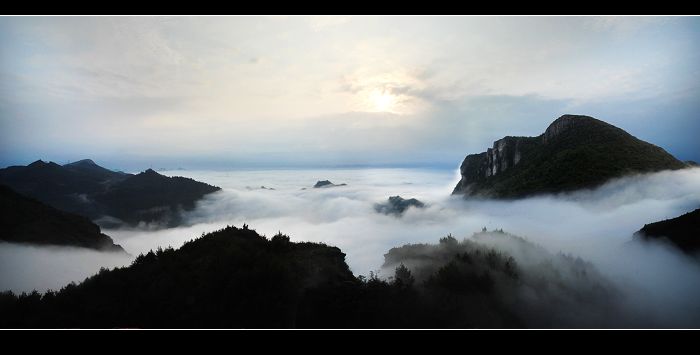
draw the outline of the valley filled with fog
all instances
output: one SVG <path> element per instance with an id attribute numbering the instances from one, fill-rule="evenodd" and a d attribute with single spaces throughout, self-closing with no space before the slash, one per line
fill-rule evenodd
<path id="1" fill-rule="evenodd" d="M 104 253 L 75 248 L 30 246 L 0 243 L 0 289 L 18 291 L 57 289 L 72 281 L 79 282 L 104 267 L 127 266 L 139 254 L 160 247 L 179 247 L 185 242 L 227 225 L 246 225 L 269 237 L 280 231 L 290 236 L 292 241 L 320 242 L 339 247 L 346 255 L 346 261 L 355 275 L 367 275 L 370 271 L 379 272 L 380 277 L 392 276 L 394 270 L 381 270 L 385 255 L 391 248 L 410 243 L 434 243 L 450 233 L 460 241 L 483 229 L 503 230 L 540 245 L 552 253 L 565 253 L 592 262 L 599 271 L 631 296 L 628 300 L 631 307 L 656 306 L 660 317 L 671 319 L 678 324 L 693 323 L 700 312 L 700 262 L 662 244 L 633 242 L 632 234 L 647 223 L 674 217 L 700 207 L 700 168 L 634 176 L 612 181 L 597 189 L 553 196 L 543 196 L 511 201 L 467 200 L 450 194 L 459 177 L 456 170 L 402 169 L 289 170 L 247 171 L 161 171 L 164 175 L 188 177 L 222 187 L 221 191 L 206 196 L 193 211 L 185 213 L 185 227 L 163 228 L 157 225 L 143 225 L 138 228 L 102 230 L 131 255 Z M 401 215 L 378 214 L 373 205 L 396 195 L 425 202 L 425 208 L 410 208 Z M 319 179 L 347 185 L 322 188 L 312 188 Z"/>

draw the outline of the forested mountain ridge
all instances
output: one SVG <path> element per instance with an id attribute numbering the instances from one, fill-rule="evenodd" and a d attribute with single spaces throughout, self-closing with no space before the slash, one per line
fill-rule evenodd
<path id="1" fill-rule="evenodd" d="M 494 142 L 493 147 L 482 153 L 468 155 L 462 163 L 460 169 L 461 179 L 455 187 L 453 193 L 494 198 L 518 198 L 540 194 L 565 192 L 598 186 L 611 179 L 631 174 L 680 169 L 691 166 L 674 157 L 658 146 L 640 140 L 619 128 L 597 119 L 588 116 L 574 115 L 563 115 L 550 124 L 543 134 L 536 137 L 505 137 Z"/>
<path id="2" fill-rule="evenodd" d="M 52 162 L 37 161 L 27 166 L 13 166 L 0 170 L 0 183 L 5 184 L 21 194 L 34 198 L 61 210 L 82 215 L 96 221 L 111 221 L 107 226 L 114 227 L 122 224 L 135 225 L 142 223 L 155 223 L 166 226 L 175 226 L 181 223 L 180 211 L 193 209 L 197 201 L 207 194 L 220 190 L 221 188 L 187 178 L 164 176 L 150 169 L 136 175 L 112 171 L 99 166 L 88 159 L 61 166 Z M 112 218 L 100 219 L 107 216 Z"/>

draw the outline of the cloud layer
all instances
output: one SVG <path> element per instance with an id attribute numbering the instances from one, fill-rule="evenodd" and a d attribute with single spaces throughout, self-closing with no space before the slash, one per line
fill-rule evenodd
<path id="1" fill-rule="evenodd" d="M 613 181 L 597 189 L 555 196 L 544 196 L 514 201 L 466 200 L 448 195 L 459 177 L 451 170 L 382 169 L 351 169 L 347 170 L 290 170 L 225 172 L 197 171 L 175 171 L 168 174 L 183 175 L 221 186 L 223 191 L 215 193 L 201 201 L 196 209 L 187 215 L 190 226 L 171 229 L 141 229 L 104 231 L 133 255 L 160 247 L 178 247 L 186 241 L 223 226 L 248 224 L 259 232 L 271 236 L 280 231 L 289 235 L 292 240 L 321 242 L 340 247 L 347 255 L 347 261 L 355 275 L 378 271 L 385 277 L 391 276 L 386 270 L 380 271 L 384 255 L 390 248 L 408 243 L 435 243 L 440 238 L 452 233 L 457 239 L 467 238 L 484 227 L 490 230 L 503 229 L 542 246 L 552 253 L 562 252 L 588 260 L 627 294 L 626 304 L 634 310 L 648 307 L 659 323 L 680 325 L 695 324 L 700 318 L 700 265 L 699 261 L 661 244 L 640 244 L 633 242 L 632 234 L 647 223 L 676 216 L 700 206 L 700 168 L 635 176 Z M 104 266 L 127 265 L 129 260 L 102 259 L 93 252 L 83 252 L 74 255 L 31 247 L 5 245 L 1 249 L 5 270 L 0 287 L 19 290 L 55 288 L 71 280 L 78 281 Z M 401 217 L 376 213 L 372 205 L 394 195 L 417 198 L 428 205 L 422 209 L 409 208 Z M 326 180 L 349 185 L 320 189 L 311 188 L 317 180 Z M 49 274 L 37 273 L 42 268 L 53 271 Z"/>
<path id="2" fill-rule="evenodd" d="M 123 169 L 134 169 L 153 164 L 169 167 L 208 168 L 238 166 L 304 166 L 414 164 L 450 165 L 463 154 L 479 150 L 505 135 L 537 135 L 550 122 L 563 113 L 588 114 L 607 121 L 666 148 L 683 159 L 698 159 L 699 145 L 690 132 L 697 132 L 700 21 L 696 18 L 628 17 L 181 17 L 12 17 L 0 19 L 0 164 L 28 163 L 38 158 L 61 161 L 91 157 Z"/>

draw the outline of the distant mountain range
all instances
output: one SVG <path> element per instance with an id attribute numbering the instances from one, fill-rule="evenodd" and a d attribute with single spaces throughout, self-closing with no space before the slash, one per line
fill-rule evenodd
<path id="1" fill-rule="evenodd" d="M 101 233 L 100 227 L 84 217 L 59 210 L 35 200 L 16 193 L 6 186 L 0 185 L 0 240 L 6 242 L 80 247 L 113 252 L 124 252 L 120 245 L 115 245 L 110 237 Z"/>
<path id="2" fill-rule="evenodd" d="M 508 136 L 494 142 L 493 146 L 483 153 L 467 155 L 460 167 L 461 178 L 452 193 L 491 198 L 520 198 L 539 194 L 564 192 L 595 187 L 611 179 L 631 174 L 680 169 L 692 166 L 677 159 L 660 147 L 640 140 L 621 129 L 592 117 L 576 115 L 563 115 L 550 124 L 543 134 L 536 137 L 516 137 Z"/>
<path id="3" fill-rule="evenodd" d="M 13 166 L 0 170 L 0 184 L 5 184 L 19 193 L 36 199 L 61 210 L 81 215 L 97 221 L 104 226 L 136 225 L 142 222 L 160 224 L 164 226 L 175 226 L 181 223 L 180 211 L 193 209 L 197 200 L 210 193 L 220 190 L 220 188 L 187 178 L 163 176 L 150 169 L 136 175 L 113 171 L 100 166 L 88 159 L 64 165 L 39 160 L 26 166 Z"/>
<path id="4" fill-rule="evenodd" d="M 668 242 L 689 254 L 694 254 L 700 252 L 700 208 L 675 218 L 647 224 L 641 229 L 635 233 L 635 237 L 645 240 L 658 240 Z"/>

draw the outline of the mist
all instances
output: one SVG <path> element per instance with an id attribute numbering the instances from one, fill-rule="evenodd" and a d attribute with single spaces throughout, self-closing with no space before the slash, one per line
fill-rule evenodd
<path id="1" fill-rule="evenodd" d="M 57 289 L 71 281 L 79 281 L 103 268 L 127 265 L 137 255 L 159 247 L 179 247 L 185 242 L 227 225 L 245 224 L 269 237 L 280 231 L 295 241 L 321 242 L 339 247 L 346 255 L 346 261 L 355 275 L 367 275 L 372 270 L 384 278 L 392 276 L 393 269 L 381 269 L 385 255 L 391 248 L 412 243 L 434 243 L 450 233 L 458 240 L 471 239 L 474 232 L 501 229 L 542 247 L 553 255 L 564 253 L 590 262 L 605 280 L 611 282 L 621 294 L 625 314 L 642 315 L 654 326 L 698 326 L 700 322 L 700 258 L 686 255 L 663 243 L 645 243 L 634 241 L 633 234 L 645 224 L 677 216 L 700 206 L 700 168 L 632 176 L 612 181 L 596 189 L 510 201 L 468 200 L 450 194 L 459 177 L 455 170 L 401 169 L 274 170 L 266 171 L 163 171 L 164 175 L 189 177 L 222 187 L 222 191 L 208 195 L 190 212 L 185 213 L 186 226 L 167 229 L 152 225 L 140 228 L 103 230 L 132 256 L 119 256 L 76 249 L 34 247 L 0 244 L 1 275 L 0 288 L 18 291 Z M 401 216 L 378 214 L 373 206 L 395 195 L 418 199 L 427 205 L 423 208 L 410 207 Z M 317 189 L 312 187 L 319 179 L 348 185 Z M 542 260 L 527 260 L 524 256 L 512 253 L 520 265 L 536 264 Z M 494 245 L 497 249 L 508 250 L 508 245 Z"/>
<path id="2" fill-rule="evenodd" d="M 16 292 L 28 292 L 35 290 L 42 292 L 49 290 L 59 290 L 71 282 L 77 283 L 94 274 L 102 267 L 108 268 L 126 266 L 130 264 L 133 256 L 122 253 L 94 251 L 90 249 L 58 246 L 40 246 L 0 242 L 0 290 L 12 290 Z"/>

